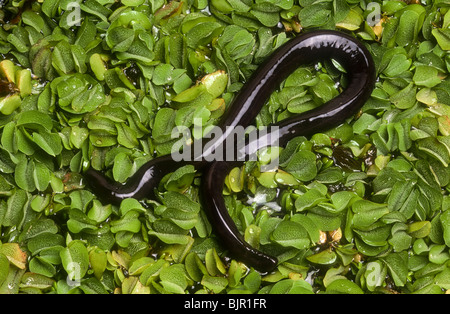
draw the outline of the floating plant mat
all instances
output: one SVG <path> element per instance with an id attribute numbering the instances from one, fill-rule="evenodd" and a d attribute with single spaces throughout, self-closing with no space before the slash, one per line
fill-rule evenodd
<path id="1" fill-rule="evenodd" d="M 408 293 L 446 293 L 450 288 L 450 201 L 449 197 L 450 129 L 450 4 L 444 0 L 429 0 L 411 4 L 399 1 L 365 2 L 349 0 L 320 1 L 302 0 L 264 1 L 236 0 L 154 1 L 68 0 L 25 1 L 1 1 L 0 25 L 0 293 Z M 176 169 L 160 183 L 156 197 L 143 200 L 126 199 L 119 205 L 103 205 L 83 180 L 83 172 L 90 167 L 105 172 L 111 179 L 123 183 L 151 158 L 169 154 L 176 140 L 171 133 L 176 126 L 188 127 L 194 140 L 202 137 L 223 116 L 234 96 L 268 55 L 298 33 L 316 29 L 337 29 L 355 36 L 367 46 L 375 60 L 378 76 L 375 91 L 359 113 L 340 126 L 309 137 L 294 138 L 284 147 L 272 147 L 259 152 L 257 159 L 229 172 L 224 189 L 226 205 L 240 231 L 252 246 L 277 257 L 280 263 L 273 273 L 260 273 L 229 257 L 214 234 L 199 200 L 199 175 L 191 165 Z M 265 126 L 319 106 L 338 95 L 347 84 L 341 66 L 331 60 L 297 69 L 274 91 L 255 121 L 255 127 Z M 261 167 L 277 159 L 279 167 Z"/>

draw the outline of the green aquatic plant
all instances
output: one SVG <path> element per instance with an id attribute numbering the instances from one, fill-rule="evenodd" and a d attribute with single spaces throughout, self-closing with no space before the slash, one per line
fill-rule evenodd
<path id="1" fill-rule="evenodd" d="M 12 1 L 4 1 L 0 14 L 0 293 L 348 293 L 446 293 L 450 288 L 450 122 L 450 6 L 447 0 L 425 0 L 414 4 L 401 1 L 305 0 L 200 0 L 178 1 L 152 0 L 78 0 Z M 199 200 L 199 175 L 192 166 L 181 167 L 163 179 L 155 196 L 140 202 L 129 198 L 118 205 L 102 204 L 83 180 L 83 172 L 90 167 L 103 171 L 113 180 L 124 183 L 140 166 L 153 158 L 171 153 L 173 145 L 180 140 L 171 133 L 177 125 L 191 129 L 192 140 L 202 137 L 226 111 L 233 98 L 267 56 L 298 33 L 318 29 L 336 29 L 352 34 L 367 46 L 375 60 L 378 76 L 374 93 L 358 114 L 338 127 L 311 136 L 294 138 L 284 148 L 274 147 L 259 152 L 257 159 L 229 172 L 223 192 L 230 215 L 251 246 L 278 257 L 280 264 L 273 273 L 261 273 L 227 256 L 213 232 Z M 338 63 L 331 60 L 296 69 L 272 94 L 254 123 L 258 128 L 317 107 L 339 94 L 346 82 L 345 73 Z M 279 157 L 279 168 L 260 169 Z"/>

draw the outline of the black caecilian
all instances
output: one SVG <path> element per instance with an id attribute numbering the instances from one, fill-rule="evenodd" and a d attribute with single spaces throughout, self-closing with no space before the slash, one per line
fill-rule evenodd
<path id="1" fill-rule="evenodd" d="M 375 85 L 376 75 L 373 59 L 364 46 L 352 37 L 338 31 L 312 31 L 293 38 L 274 52 L 257 70 L 235 98 L 218 125 L 223 130 L 222 135 L 206 141 L 200 153 L 193 153 L 190 160 L 177 162 L 169 155 L 153 159 L 144 165 L 124 184 L 112 183 L 100 173 L 92 169 L 87 170 L 84 176 L 87 183 L 95 194 L 104 202 L 117 204 L 127 197 L 139 199 L 150 197 L 160 181 L 165 175 L 186 164 L 191 164 L 202 173 L 201 182 L 201 201 L 215 232 L 232 257 L 260 271 L 266 272 L 274 269 L 277 265 L 277 259 L 253 248 L 245 242 L 229 215 L 222 195 L 225 178 L 231 169 L 244 162 L 246 157 L 235 161 L 211 160 L 210 156 L 218 150 L 224 151 L 227 138 L 234 127 L 241 126 L 245 128 L 252 124 L 259 111 L 272 92 L 290 74 L 301 65 L 306 65 L 328 59 L 334 59 L 344 67 L 347 73 L 348 84 L 344 91 L 336 97 L 323 105 L 310 111 L 292 117 L 273 125 L 277 127 L 277 136 L 271 136 L 270 132 L 261 137 L 252 137 L 253 141 L 247 140 L 238 154 L 247 157 L 264 147 L 271 146 L 276 139 L 278 146 L 283 146 L 291 139 L 301 135 L 306 136 L 329 129 L 342 123 L 357 112 L 369 98 Z"/>

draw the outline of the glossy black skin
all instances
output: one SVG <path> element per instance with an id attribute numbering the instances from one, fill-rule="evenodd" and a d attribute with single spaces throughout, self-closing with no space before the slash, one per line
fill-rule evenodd
<path id="1" fill-rule="evenodd" d="M 102 174 L 90 168 L 85 174 L 85 179 L 92 189 L 104 202 L 118 204 L 125 198 L 141 199 L 151 196 L 158 183 L 165 175 L 186 164 L 191 164 L 202 172 L 201 198 L 203 207 L 207 213 L 216 234 L 228 250 L 231 256 L 262 272 L 272 271 L 277 265 L 277 259 L 253 248 L 247 244 L 229 215 L 222 195 L 225 178 L 231 169 L 242 164 L 246 160 L 232 161 L 207 161 L 216 150 L 224 148 L 226 140 L 232 127 L 241 126 L 245 128 L 253 123 L 261 108 L 270 95 L 288 75 L 300 66 L 331 58 L 335 59 L 347 70 L 348 86 L 340 95 L 318 108 L 274 124 L 279 127 L 278 143 L 274 143 L 270 133 L 265 137 L 260 137 L 255 141 L 246 143 L 239 153 L 246 159 L 257 150 L 276 144 L 283 147 L 290 139 L 301 135 L 306 136 L 329 129 L 342 123 L 357 112 L 371 95 L 376 79 L 376 72 L 371 55 L 362 45 L 353 38 L 343 33 L 335 31 L 314 31 L 294 38 L 274 52 L 258 69 L 237 96 L 221 121 L 219 125 L 223 131 L 223 136 L 215 137 L 205 143 L 204 148 L 200 154 L 192 155 L 191 161 L 176 162 L 168 155 L 150 161 L 139 169 L 124 186 L 109 182 Z"/>

